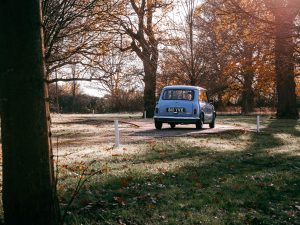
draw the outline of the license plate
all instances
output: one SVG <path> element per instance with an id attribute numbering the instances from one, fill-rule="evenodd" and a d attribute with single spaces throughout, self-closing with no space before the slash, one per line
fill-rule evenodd
<path id="1" fill-rule="evenodd" d="M 167 112 L 182 113 L 184 112 L 184 108 L 176 108 L 178 107 L 174 108 L 176 107 L 170 107 L 172 108 L 167 108 Z"/>

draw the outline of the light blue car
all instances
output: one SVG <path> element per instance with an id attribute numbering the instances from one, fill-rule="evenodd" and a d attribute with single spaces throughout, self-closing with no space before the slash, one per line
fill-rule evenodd
<path id="1" fill-rule="evenodd" d="M 209 102 L 206 89 L 200 87 L 192 86 L 177 85 L 175 86 L 167 86 L 163 88 L 158 102 L 157 102 L 155 110 L 154 119 L 156 129 L 161 129 L 164 122 L 170 124 L 171 128 L 175 128 L 176 124 L 195 124 L 197 129 L 202 129 L 203 124 L 209 124 L 210 129 L 215 127 L 216 113 L 213 104 Z"/>

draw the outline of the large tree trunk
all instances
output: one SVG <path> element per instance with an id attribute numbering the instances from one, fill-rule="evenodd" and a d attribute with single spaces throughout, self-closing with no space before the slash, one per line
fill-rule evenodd
<path id="1" fill-rule="evenodd" d="M 3 203 L 5 224 L 20 225 L 24 224 L 39 225 L 57 225 L 59 221 L 59 209 L 56 194 L 55 183 L 49 126 L 50 119 L 48 105 L 44 100 L 48 100 L 47 86 L 45 84 L 45 69 L 43 51 L 40 2 L 36 0 L 18 1 L 1 1 L 0 12 L 0 25 L 1 29 L 0 42 L 1 53 L 0 58 L 0 75 L 1 121 L 3 157 Z"/>
<path id="2" fill-rule="evenodd" d="M 152 64 L 147 61 L 145 61 L 144 63 L 143 61 L 145 75 L 144 80 L 145 85 L 144 94 L 144 110 L 145 108 L 147 118 L 152 118 L 154 115 L 154 111 L 156 103 L 156 78 L 157 66 L 157 62 L 153 64 Z"/>
<path id="3" fill-rule="evenodd" d="M 197 83 L 195 73 L 192 72 L 192 74 L 190 78 L 190 85 L 192 86 L 196 86 Z M 199 81 L 198 80 L 198 82 L 199 82 Z"/>
<path id="4" fill-rule="evenodd" d="M 292 34 L 293 20 L 283 14 L 278 14 L 278 12 L 275 16 L 275 23 L 276 27 L 275 29 L 276 33 L 275 42 L 275 67 L 276 71 L 277 93 L 278 97 L 277 108 L 277 118 L 283 118 L 296 119 L 299 117 L 297 108 L 295 88 L 294 65 L 293 55 L 294 53 L 294 47 L 292 38 Z"/>
<path id="5" fill-rule="evenodd" d="M 252 60 L 253 54 L 253 48 L 249 47 L 245 47 L 245 55 L 247 59 L 245 64 L 244 67 L 244 73 L 242 74 L 244 79 L 242 94 L 241 109 L 241 110 L 243 114 L 247 114 L 254 111 L 254 93 L 252 85 L 253 85 L 254 79 L 254 72 L 252 64 L 253 62 L 253 58 Z"/>
<path id="6" fill-rule="evenodd" d="M 241 110 L 243 114 L 247 114 L 251 112 L 253 112 L 254 108 L 254 93 L 251 87 L 250 89 L 248 85 L 246 86 L 244 86 L 244 91 L 243 89 L 242 93 Z"/>

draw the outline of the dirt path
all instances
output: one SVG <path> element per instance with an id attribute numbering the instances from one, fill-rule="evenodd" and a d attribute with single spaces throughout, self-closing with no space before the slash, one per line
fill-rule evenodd
<path id="1" fill-rule="evenodd" d="M 114 118 L 106 118 L 102 116 L 70 115 L 54 116 L 53 121 L 52 130 L 54 135 L 53 137 L 58 139 L 60 146 L 67 148 L 85 147 L 90 148 L 93 146 L 99 146 L 99 144 L 104 144 L 113 145 L 115 141 L 114 126 Z M 212 129 L 208 128 L 208 124 L 205 124 L 203 129 L 199 130 L 195 129 L 195 124 L 187 125 L 177 125 L 175 129 L 171 129 L 168 124 L 163 124 L 162 130 L 156 130 L 152 119 L 143 119 L 119 118 L 120 139 L 122 144 L 128 144 L 143 141 L 147 141 L 167 137 L 195 137 L 203 135 L 217 134 L 227 132 L 244 130 L 244 128 L 233 124 L 234 123 L 216 123 L 216 127 Z"/>
<path id="2" fill-rule="evenodd" d="M 193 136 L 197 136 L 207 134 L 216 134 L 221 133 L 238 130 L 243 130 L 243 129 L 234 125 L 216 124 L 216 127 L 212 129 L 208 128 L 208 125 L 205 124 L 203 129 L 199 130 L 195 129 L 195 124 L 185 125 L 177 125 L 175 129 L 170 128 L 169 124 L 163 124 L 162 130 L 156 130 L 152 121 L 139 121 L 137 122 L 133 122 L 133 124 L 138 125 L 133 129 L 121 129 L 121 133 L 125 135 L 130 137 L 134 137 L 137 139 L 151 139 L 167 137 L 178 137 Z"/>

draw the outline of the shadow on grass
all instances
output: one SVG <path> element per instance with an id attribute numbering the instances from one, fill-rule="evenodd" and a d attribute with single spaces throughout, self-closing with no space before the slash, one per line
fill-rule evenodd
<path id="1" fill-rule="evenodd" d="M 292 156 L 287 153 L 276 154 L 276 150 L 286 145 L 283 140 L 276 138 L 273 134 L 287 133 L 298 137 L 297 122 L 281 129 L 277 127 L 282 121 L 271 121 L 264 133 L 258 134 L 254 133 L 248 134 L 250 144 L 240 151 L 220 151 L 202 146 L 196 147 L 188 146 L 184 143 L 175 145 L 174 149 L 167 149 L 175 144 L 150 147 L 151 151 L 137 159 L 132 159 L 132 165 L 147 163 L 151 165 L 156 162 L 171 163 L 175 161 L 181 162 L 189 159 L 194 161 L 179 166 L 171 170 L 163 170 L 153 174 L 145 169 L 133 169 L 120 176 L 109 176 L 92 180 L 86 186 L 70 213 L 66 224 L 297 224 L 300 220 L 299 208 L 300 202 L 300 157 Z M 221 138 L 231 141 L 241 141 L 245 134 L 240 133 L 222 134 Z M 67 190 L 62 197 L 66 198 L 69 194 Z M 209 141 L 213 140 L 213 136 Z"/>
<path id="2" fill-rule="evenodd" d="M 271 131 L 273 133 L 284 133 L 289 134 L 296 137 L 300 137 L 300 129 L 297 129 L 298 121 L 296 120 L 290 120 L 284 119 L 280 120 L 272 119 L 268 126 L 265 130 L 267 131 Z"/>

